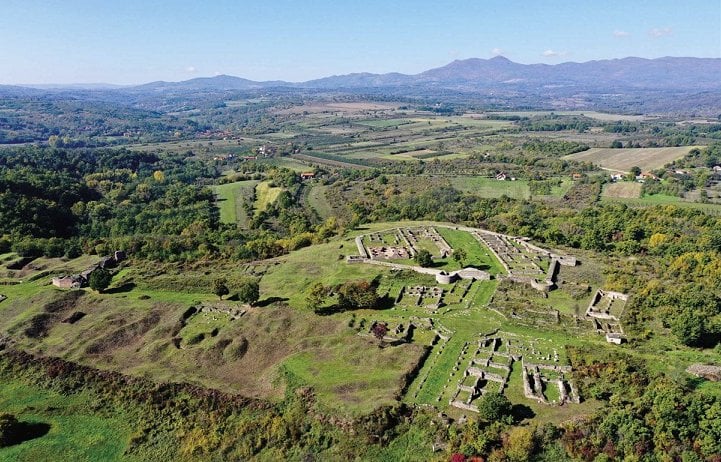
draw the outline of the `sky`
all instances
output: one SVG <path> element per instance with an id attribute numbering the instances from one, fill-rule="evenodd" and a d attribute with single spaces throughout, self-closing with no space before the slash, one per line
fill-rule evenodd
<path id="1" fill-rule="evenodd" d="M 721 57 L 721 0 L 546 0 L 431 0 L 268 0 L 260 1 L 238 0 L 0 0 L 0 84 L 99 83 L 136 84 L 159 80 L 174 81 L 224 74 L 259 80 L 300 81 L 355 72 L 398 72 L 413 74 L 444 65 L 456 59 L 485 58 L 502 55 L 518 63 L 544 63 L 577 62 L 633 56 L 649 58 L 668 56 Z"/>

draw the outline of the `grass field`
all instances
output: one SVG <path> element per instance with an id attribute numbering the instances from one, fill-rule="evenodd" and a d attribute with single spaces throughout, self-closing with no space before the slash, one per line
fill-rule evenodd
<path id="1" fill-rule="evenodd" d="M 323 219 L 330 217 L 333 212 L 332 208 L 326 196 L 328 186 L 318 184 L 314 184 L 307 196 L 308 205 Z"/>
<path id="2" fill-rule="evenodd" d="M 255 188 L 256 199 L 254 208 L 256 213 L 265 211 L 267 207 L 275 201 L 283 190 L 281 187 L 272 187 L 270 181 L 264 181 L 257 184 Z"/>
<path id="3" fill-rule="evenodd" d="M 209 290 L 213 277 L 227 277 L 230 285 L 249 268 L 214 263 L 190 268 L 127 267 L 120 272 L 106 295 L 85 291 L 81 297 L 67 298 L 69 293 L 48 287 L 45 279 L 2 288 L 11 297 L 0 305 L 0 329 L 16 337 L 21 349 L 162 381 L 180 381 L 270 400 L 280 400 L 284 395 L 284 371 L 300 383 L 314 389 L 320 408 L 345 415 L 357 415 L 396 401 L 404 375 L 414 368 L 435 332 L 422 321 L 429 318 L 451 338 L 434 347 L 417 377 L 402 400 L 417 404 L 431 404 L 444 409 L 464 371 L 456 362 L 471 360 L 458 357 L 467 343 L 471 345 L 480 334 L 497 330 L 544 341 L 560 352 L 566 344 L 586 345 L 590 343 L 605 347 L 603 338 L 590 331 L 567 332 L 560 327 L 532 328 L 488 309 L 490 299 L 497 293 L 498 280 L 463 282 L 441 286 L 446 293 L 443 305 L 436 308 L 409 302 L 320 316 L 309 309 L 305 301 L 307 289 L 317 281 L 329 287 L 353 280 L 378 281 L 380 292 L 395 300 L 403 287 L 419 285 L 439 286 L 431 276 L 365 264 L 348 264 L 344 257 L 356 254 L 355 235 L 404 227 L 434 226 L 428 222 L 376 223 L 332 241 L 296 251 L 262 263 L 261 300 L 254 308 L 227 299 L 220 302 Z M 466 264 L 480 267 L 496 275 L 503 271 L 496 259 L 467 232 L 436 226 L 449 245 L 466 249 Z M 372 321 L 386 321 L 391 328 L 411 322 L 419 323 L 412 342 L 379 348 L 379 342 L 367 333 Z M 539 293 L 527 299 L 538 309 L 556 308 L 566 315 L 576 311 L 575 305 L 586 306 L 587 300 L 575 300 L 560 288 L 544 297 Z M 44 337 L 35 339 L 22 335 L 31 319 L 57 299 L 66 300 Z M 182 312 L 197 304 L 222 303 L 248 311 L 235 321 L 223 314 L 203 312 L 190 317 L 176 330 Z M 513 403 L 530 405 L 540 418 L 555 422 L 575 411 L 573 405 L 562 408 L 537 406 L 518 396 L 515 384 L 508 393 Z M 74 325 L 58 321 L 75 311 L 81 311 L 87 315 Z M 584 263 L 582 267 L 569 269 L 569 278 L 582 270 L 594 270 Z M 452 258 L 445 262 L 448 269 L 459 265 Z M 0 258 L 11 261 L 14 255 L 6 254 Z"/>
<path id="4" fill-rule="evenodd" d="M 243 207 L 244 199 L 249 200 L 253 197 L 254 189 L 259 182 L 254 180 L 248 180 L 215 186 L 213 188 L 217 196 L 217 202 L 220 212 L 220 222 L 232 224 L 236 223 L 242 226 L 247 226 L 248 217 Z"/>
<path id="5" fill-rule="evenodd" d="M 699 146 L 686 146 L 684 147 L 646 148 L 625 148 L 621 149 L 601 148 L 594 148 L 578 153 L 567 156 L 565 158 L 574 160 L 591 162 L 607 169 L 622 172 L 627 172 L 634 166 L 638 166 L 644 171 L 656 169 L 660 168 L 672 161 L 683 157 L 692 149 Z"/>
<path id="6" fill-rule="evenodd" d="M 645 207 L 659 205 L 672 205 L 680 207 L 687 207 L 702 210 L 708 213 L 717 214 L 721 214 L 721 204 L 693 202 L 680 197 L 660 194 L 656 194 L 635 198 L 625 198 L 604 196 L 600 199 L 604 202 L 620 202 L 635 207 Z"/>
<path id="7" fill-rule="evenodd" d="M 398 385 L 399 373 L 411 370 L 415 365 L 422 350 L 421 345 L 413 344 L 394 347 L 379 348 L 379 342 L 369 335 L 365 337 L 356 336 L 352 338 L 336 337 L 326 337 L 308 340 L 302 351 L 284 361 L 283 365 L 304 382 L 313 385 L 318 398 L 329 410 L 342 408 L 353 413 L 368 411 L 370 406 L 374 407 L 393 404 Z"/>
<path id="8" fill-rule="evenodd" d="M 96 415 L 89 410 L 88 404 L 91 400 L 90 396 L 83 393 L 67 396 L 33 386 L 21 381 L 2 379 L 0 383 L 0 413 L 12 413 L 22 422 L 49 426 L 47 433 L 12 446 L 0 448 L 0 460 L 33 462 L 57 460 L 78 461 L 94 461 L 135 460 L 131 457 L 123 456 L 126 446 L 135 429 L 132 428 L 130 422 L 117 413 L 110 415 Z"/>
<path id="9" fill-rule="evenodd" d="M 467 256 L 462 266 L 472 266 L 488 272 L 492 275 L 496 275 L 504 273 L 505 271 L 501 264 L 487 247 L 483 245 L 468 233 L 443 227 L 437 227 L 436 229 L 452 248 L 463 248 Z M 450 261 L 456 262 L 451 257 Z M 458 269 L 449 267 L 450 270 Z M 462 265 L 455 265 L 459 267 Z"/>
<path id="10" fill-rule="evenodd" d="M 642 184 L 634 182 L 618 182 L 614 183 L 610 183 L 605 185 L 602 193 L 602 197 L 615 198 L 639 198 L 641 195 Z"/>

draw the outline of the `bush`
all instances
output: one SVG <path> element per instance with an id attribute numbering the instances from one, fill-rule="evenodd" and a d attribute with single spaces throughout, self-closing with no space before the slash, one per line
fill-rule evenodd
<path id="1" fill-rule="evenodd" d="M 109 286 L 112 279 L 112 274 L 108 271 L 102 268 L 98 268 L 90 274 L 88 283 L 91 289 L 101 292 L 105 290 Z"/>
<path id="2" fill-rule="evenodd" d="M 260 299 L 259 285 L 257 281 L 253 280 L 241 284 L 238 290 L 238 297 L 240 301 L 252 305 Z"/>

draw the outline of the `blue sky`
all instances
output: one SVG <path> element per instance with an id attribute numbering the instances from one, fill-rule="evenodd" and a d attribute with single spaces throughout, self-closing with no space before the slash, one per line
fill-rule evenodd
<path id="1" fill-rule="evenodd" d="M 271 0 L 259 1 L 237 0 L 122 0 L 0 0 L 0 84 L 102 82 L 128 84 L 160 80 L 178 81 L 195 77 L 227 74 L 253 79 L 298 81 L 351 72 L 390 72 L 417 73 L 461 58 L 490 58 L 498 53 L 520 63 L 553 63 L 638 56 L 649 58 L 669 56 L 721 57 L 721 0 L 625 1 L 582 0 L 568 1 L 472 0 L 468 1 L 380 0 Z"/>

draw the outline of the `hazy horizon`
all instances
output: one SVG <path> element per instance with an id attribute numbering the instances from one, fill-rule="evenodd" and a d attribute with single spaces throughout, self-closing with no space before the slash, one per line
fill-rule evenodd
<path id="1" fill-rule="evenodd" d="M 698 0 L 679 4 L 671 1 L 609 2 L 579 5 L 572 1 L 552 1 L 539 4 L 493 1 L 467 5 L 449 5 L 436 2 L 401 1 L 390 4 L 377 0 L 342 6 L 326 0 L 300 4 L 286 0 L 265 3 L 222 1 L 208 3 L 186 0 L 174 2 L 108 1 L 101 4 L 88 0 L 75 0 L 54 4 L 7 0 L 3 6 L 4 26 L 0 33 L 0 84 L 21 85 L 49 85 L 90 84 L 136 85 L 156 81 L 180 81 L 223 74 L 259 81 L 280 80 L 299 82 L 330 76 L 361 72 L 414 74 L 445 65 L 457 59 L 488 58 L 499 55 L 521 64 L 575 62 L 633 57 L 650 58 L 671 57 L 721 58 L 721 3 Z"/>
<path id="2" fill-rule="evenodd" d="M 43 83 L 25 83 L 9 84 L 12 85 L 33 88 L 72 87 L 90 87 L 94 86 L 111 88 L 114 87 L 120 88 L 138 86 L 158 82 L 176 83 L 196 79 L 206 79 L 218 77 L 227 77 L 240 78 L 255 81 L 242 75 L 220 74 L 215 75 L 197 75 L 176 80 L 159 80 L 126 84 L 119 84 L 112 82 L 82 82 L 60 83 L 55 82 Z M 279 81 L 291 84 L 298 84 L 318 79 L 353 74 L 366 73 L 366 71 L 359 71 L 346 74 L 330 74 L 302 81 L 294 81 L 287 79 L 280 78 L 267 80 L 257 80 L 257 82 Z M 625 56 L 627 57 L 611 58 L 607 60 L 640 59 L 662 59 L 666 58 L 679 59 L 721 59 L 721 58 L 707 58 L 692 56 L 667 56 L 655 58 L 647 58 L 636 56 Z M 520 63 L 510 60 L 516 64 L 533 65 L 541 64 L 552 65 L 568 63 L 582 64 L 595 61 L 605 61 L 601 60 L 577 61 L 565 61 L 557 63 L 544 63 L 540 62 L 532 63 Z M 491 58 L 482 58 L 472 57 L 461 59 L 452 60 L 438 67 L 443 67 L 457 61 L 463 61 L 471 59 L 485 59 L 489 60 L 498 57 L 509 59 L 501 54 Z M 390 71 L 377 74 L 397 73 L 391 69 Z M 418 72 L 421 73 L 430 69 L 425 69 Z M 405 74 L 406 75 L 414 75 L 419 73 Z"/>

